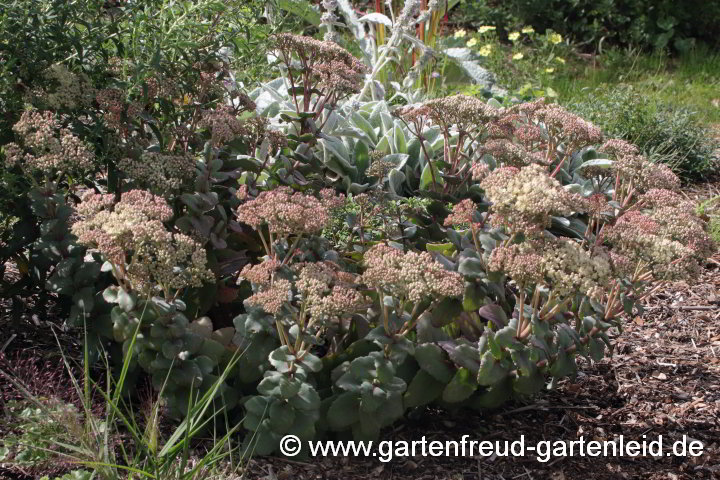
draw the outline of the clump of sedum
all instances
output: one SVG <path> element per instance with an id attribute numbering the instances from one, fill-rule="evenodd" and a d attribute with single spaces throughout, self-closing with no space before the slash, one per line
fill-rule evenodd
<path id="1" fill-rule="evenodd" d="M 163 224 L 173 216 L 172 210 L 164 199 L 141 190 L 133 190 L 123 194 L 120 202 L 114 203 L 112 195 L 88 193 L 77 208 L 79 219 L 72 227 L 72 231 L 78 238 L 79 243 L 98 250 L 111 265 L 114 276 L 125 290 L 152 294 L 163 292 L 166 298 L 171 298 L 175 292 L 191 286 L 197 287 L 214 280 L 214 276 L 207 266 L 206 254 L 201 244 L 184 234 L 169 231 Z"/>

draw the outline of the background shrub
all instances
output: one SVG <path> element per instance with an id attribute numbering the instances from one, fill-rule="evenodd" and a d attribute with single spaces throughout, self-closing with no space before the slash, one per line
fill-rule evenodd
<path id="1" fill-rule="evenodd" d="M 677 173 L 686 179 L 706 177 L 717 169 L 716 162 L 713 158 L 713 152 L 718 146 L 709 131 L 696 121 L 692 113 L 685 109 L 678 108 L 649 99 L 641 93 L 630 87 L 616 89 L 598 89 L 568 105 L 571 110 L 598 125 L 610 136 L 625 139 L 639 146 L 644 153 L 657 161 L 667 164 Z"/>
<path id="2" fill-rule="evenodd" d="M 531 25 L 540 31 L 552 29 L 570 37 L 576 42 L 596 48 L 601 39 L 608 43 L 625 45 L 629 44 L 652 48 L 671 48 L 681 51 L 688 49 L 696 40 L 716 45 L 720 27 L 720 3 L 697 0 L 686 0 L 679 2 L 668 0 L 517 0 L 500 1 L 496 0 L 478 1 L 465 1 L 460 9 L 460 18 L 470 19 L 474 23 L 492 23 L 505 30 L 514 22 Z"/>

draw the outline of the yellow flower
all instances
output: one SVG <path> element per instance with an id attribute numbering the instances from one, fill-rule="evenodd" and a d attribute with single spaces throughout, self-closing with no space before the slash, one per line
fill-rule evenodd
<path id="1" fill-rule="evenodd" d="M 467 47 L 471 47 L 475 46 L 478 43 L 477 40 L 478 39 L 472 38 L 471 39 L 467 41 L 466 45 Z"/>
<path id="2" fill-rule="evenodd" d="M 520 60 L 524 58 L 524 55 L 521 53 L 517 53 L 512 56 L 513 61 L 514 60 Z"/>
<path id="3" fill-rule="evenodd" d="M 493 31 L 497 28 L 494 26 L 481 26 L 478 30 L 480 34 L 485 33 L 491 31 Z"/>
<path id="4" fill-rule="evenodd" d="M 549 41 L 554 44 L 558 44 L 562 42 L 563 40 L 562 36 L 560 34 L 556 33 L 552 33 L 549 37 Z"/>
<path id="5" fill-rule="evenodd" d="M 525 34 L 530 34 L 535 32 L 533 27 L 531 26 L 527 26 L 522 28 L 521 32 Z"/>
<path id="6" fill-rule="evenodd" d="M 463 29 L 459 30 L 454 33 L 454 38 L 462 38 L 466 36 L 466 31 Z"/>
<path id="7" fill-rule="evenodd" d="M 547 73 L 552 73 L 554 72 L 554 68 L 546 68 L 545 71 Z"/>
<path id="8" fill-rule="evenodd" d="M 566 61 L 565 59 L 560 57 L 556 57 L 555 60 L 560 63 L 565 65 Z"/>
<path id="9" fill-rule="evenodd" d="M 511 32 L 508 36 L 508 39 L 511 41 L 515 41 L 520 37 L 520 33 L 516 31 L 515 32 Z"/>
<path id="10" fill-rule="evenodd" d="M 492 51 L 492 46 L 491 44 L 487 44 L 480 48 L 480 49 L 478 53 L 482 56 L 486 57 L 490 55 Z"/>

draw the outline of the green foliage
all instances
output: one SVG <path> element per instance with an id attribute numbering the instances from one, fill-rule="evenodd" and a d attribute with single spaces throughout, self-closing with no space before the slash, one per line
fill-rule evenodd
<path id="1" fill-rule="evenodd" d="M 655 160 L 668 165 L 681 176 L 688 179 L 706 178 L 717 168 L 713 159 L 714 152 L 717 147 L 717 142 L 706 128 L 699 124 L 691 112 L 652 100 L 642 92 L 629 87 L 616 89 L 599 89 L 567 106 L 573 111 L 597 124 L 609 135 L 629 141 L 639 146 L 643 152 Z"/>
<path id="2" fill-rule="evenodd" d="M 687 108 L 695 113 L 698 121 L 708 125 L 720 122 L 720 109 L 714 105 L 720 85 L 720 56 L 713 49 L 699 45 L 688 52 L 673 56 L 663 51 L 646 53 L 636 48 L 607 48 L 599 55 L 584 59 L 574 56 L 568 58 L 569 68 L 558 74 L 552 85 L 559 95 L 559 100 L 566 103 L 575 100 L 582 100 L 588 92 L 600 87 L 610 90 L 620 86 L 630 85 L 635 91 L 640 92 L 648 99 L 678 108 Z"/>
<path id="3" fill-rule="evenodd" d="M 708 218 L 708 227 L 709 233 L 716 245 L 720 245 L 720 197 L 715 197 L 702 202 L 697 208 L 697 214 Z"/>
<path id="4" fill-rule="evenodd" d="M 552 29 L 572 38 L 574 42 L 598 48 L 601 42 L 624 45 L 628 44 L 657 49 L 672 48 L 682 52 L 689 49 L 696 40 L 716 45 L 720 15 L 720 6 L 697 0 L 691 0 L 683 3 L 681 8 L 674 2 L 667 0 L 658 1 L 644 0 L 603 0 L 599 1 L 579 0 L 514 0 L 506 2 L 485 0 L 481 2 L 465 2 L 458 11 L 458 21 L 469 21 L 474 24 L 492 24 L 508 32 L 518 24 L 528 24 L 540 31 Z"/>
<path id="5" fill-rule="evenodd" d="M 463 47 L 468 48 L 481 58 L 482 64 L 494 74 L 500 86 L 521 97 L 529 95 L 538 98 L 543 96 L 553 98 L 558 96 L 552 87 L 554 78 L 567 70 L 567 60 L 572 54 L 572 48 L 564 42 L 562 36 L 550 30 L 540 34 L 529 26 L 523 26 L 509 32 L 502 32 L 507 38 L 502 39 L 496 27 L 488 25 L 480 25 L 476 31 L 462 29 L 454 32 L 453 36 L 446 39 L 447 44 L 456 48 Z"/>
<path id="6" fill-rule="evenodd" d="M 60 477 L 56 477 L 52 480 L 90 480 L 92 477 L 92 472 L 85 470 L 74 470 L 70 472 L 65 474 Z M 51 477 L 45 476 L 39 480 L 50 480 Z"/>
<path id="7" fill-rule="evenodd" d="M 43 403 L 44 407 L 39 407 L 27 402 L 8 402 L 4 407 L 4 417 L 1 422 L 9 432 L 3 439 L 3 445 L 0 449 L 0 462 L 11 462 L 20 466 L 47 464 L 54 456 L 53 448 L 58 443 L 67 442 L 74 428 L 78 425 L 79 413 L 74 405 L 64 403 L 55 399 L 45 399 Z M 69 449 L 61 449 L 61 453 L 69 453 Z"/>

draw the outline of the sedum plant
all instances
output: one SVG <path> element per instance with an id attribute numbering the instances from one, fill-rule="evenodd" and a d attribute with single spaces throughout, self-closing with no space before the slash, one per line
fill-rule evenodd
<path id="1" fill-rule="evenodd" d="M 703 222 L 676 192 L 680 181 L 667 167 L 650 162 L 632 145 L 615 139 L 605 142 L 600 128 L 545 100 L 509 106 L 458 95 L 395 107 L 384 101 L 363 102 L 354 97 L 306 114 L 322 121 L 299 136 L 302 110 L 293 118 L 279 112 L 292 110 L 293 100 L 284 77 L 251 94 L 271 123 L 290 132 L 287 154 L 314 185 L 335 185 L 349 195 L 330 217 L 345 214 L 346 232 L 320 258 L 331 259 L 335 268 L 361 273 L 348 285 L 366 298 L 365 304 L 336 299 L 338 324 L 351 326 L 338 340 L 329 324 L 311 322 L 326 313 L 294 307 L 317 328 L 309 351 L 323 362 L 298 368 L 320 398 L 320 415 L 312 414 L 314 425 L 299 436 L 352 433 L 356 438 L 372 438 L 410 409 L 433 403 L 449 408 L 484 408 L 497 406 L 511 397 L 531 395 L 576 372 L 576 355 L 600 360 L 611 348 L 610 328 L 620 326 L 622 315 L 642 308 L 642 301 L 668 281 L 691 279 L 714 248 Z M 281 250 L 274 251 L 267 239 L 263 263 L 246 269 L 256 292 L 246 301 L 255 311 L 240 318 L 238 331 L 251 332 L 244 341 L 263 343 L 269 361 L 252 371 L 275 379 L 278 359 L 291 366 L 298 351 L 287 350 L 308 320 L 286 322 L 286 309 L 303 294 L 294 273 L 280 274 L 296 261 L 304 223 L 297 223 L 295 236 L 282 232 Z M 262 452 L 268 452 L 285 431 L 266 409 L 292 397 L 262 395 L 266 400 L 247 400 L 254 417 L 245 427 L 262 432 Z M 400 227 L 397 237 L 381 227 L 398 205 L 408 205 L 423 197 L 422 208 L 406 208 L 392 224 Z M 237 218 L 257 229 L 267 225 L 241 211 Z M 271 338 L 281 345 L 282 354 L 271 351 Z M 314 197 L 303 202 L 309 210 L 319 200 Z M 335 282 L 323 287 L 331 299 Z M 304 98 L 320 95 L 307 88 Z M 315 214 L 326 226 L 328 216 Z"/>
<path id="2" fill-rule="evenodd" d="M 30 112 L 17 127 L 18 142 L 4 147 L 6 159 L 26 171 L 39 190 L 35 200 L 44 238 L 52 259 L 50 283 L 74 299 L 126 376 L 148 376 L 175 418 L 185 417 L 197 398 L 222 406 L 230 432 L 243 424 L 248 452 L 272 454 L 286 433 L 307 440 L 327 435 L 372 439 L 407 412 L 430 404 L 447 408 L 487 408 L 534 394 L 576 371 L 576 355 L 600 360 L 612 346 L 610 330 L 667 281 L 691 279 L 714 249 L 703 222 L 677 192 L 679 181 L 669 168 L 649 162 L 631 143 L 605 139 L 598 127 L 545 100 L 508 106 L 460 95 L 428 100 L 412 93 L 366 101 L 364 91 L 373 78 L 361 62 L 335 43 L 286 34 L 272 38 L 281 76 L 245 96 L 230 81 L 226 64 L 197 64 L 197 84 L 180 86 L 164 73 L 144 79 L 142 90 L 125 84 L 127 63 L 120 61 L 115 86 L 97 92 L 95 113 L 110 134 L 112 166 L 97 169 L 89 149 L 52 113 Z"/>

